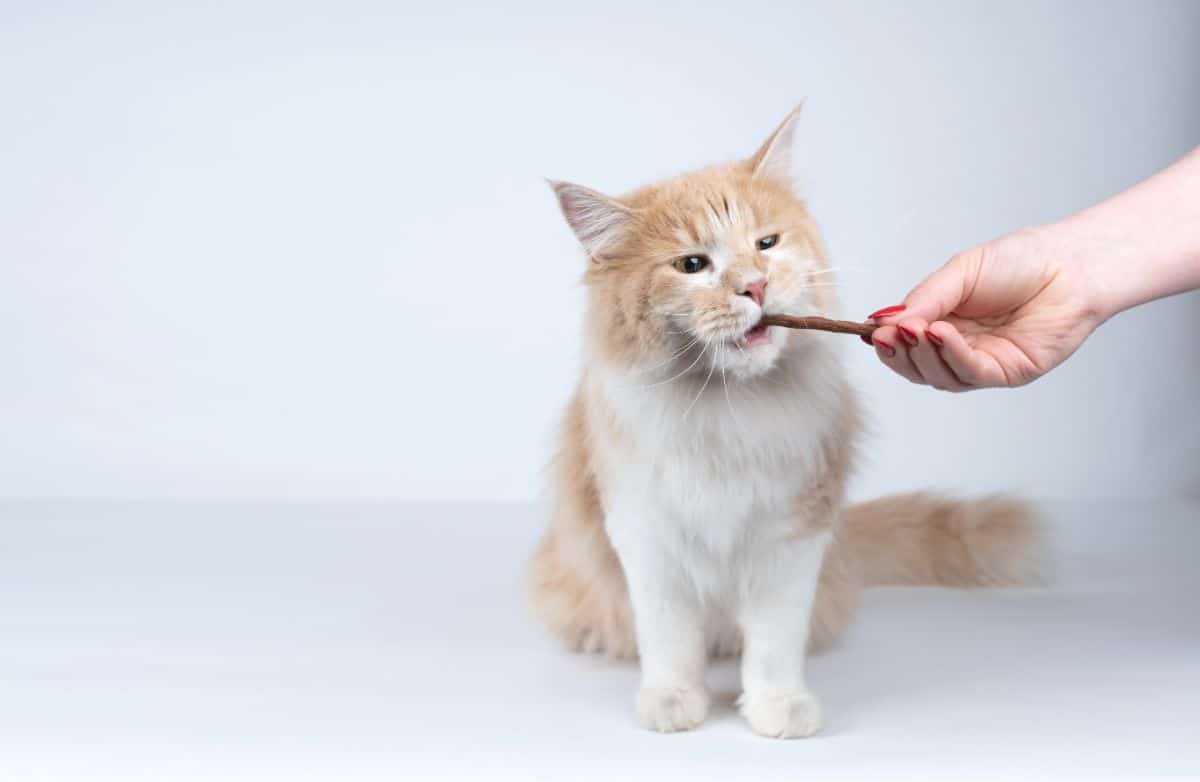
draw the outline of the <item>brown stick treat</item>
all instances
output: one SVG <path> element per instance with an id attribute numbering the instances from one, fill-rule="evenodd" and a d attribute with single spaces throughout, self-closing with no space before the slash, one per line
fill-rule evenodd
<path id="1" fill-rule="evenodd" d="M 854 334 L 862 336 L 870 336 L 878 326 L 873 323 L 863 323 L 833 319 L 817 316 L 795 316 L 774 314 L 764 316 L 759 324 L 770 326 L 779 326 L 796 329 L 809 329 L 840 333 Z"/>

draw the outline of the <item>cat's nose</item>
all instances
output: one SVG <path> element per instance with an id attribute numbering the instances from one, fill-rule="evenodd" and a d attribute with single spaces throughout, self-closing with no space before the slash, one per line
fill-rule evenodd
<path id="1" fill-rule="evenodd" d="M 742 289 L 739 293 L 752 299 L 761 307 L 765 298 L 765 289 L 768 283 L 764 277 L 757 280 L 744 284 Z"/>

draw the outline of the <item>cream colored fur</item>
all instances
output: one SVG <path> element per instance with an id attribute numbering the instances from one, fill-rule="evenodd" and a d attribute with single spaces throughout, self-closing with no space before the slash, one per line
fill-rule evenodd
<path id="1" fill-rule="evenodd" d="M 816 226 L 788 180 L 794 112 L 751 159 L 698 172 L 615 199 L 573 184 L 554 183 L 563 211 L 588 255 L 585 369 L 566 416 L 554 473 L 555 516 L 532 562 L 532 597 L 544 620 L 574 648 L 640 658 L 643 677 L 635 705 L 642 725 L 662 732 L 692 728 L 703 720 L 710 704 L 703 673 L 708 656 L 742 653 L 742 710 L 754 731 L 772 737 L 805 737 L 819 729 L 823 716 L 803 674 L 806 649 L 829 643 L 849 619 L 861 587 L 878 584 L 1000 585 L 1025 583 L 1036 576 L 1035 528 L 1024 506 L 999 497 L 966 504 L 915 494 L 844 508 L 844 490 L 860 428 L 855 399 L 837 357 L 846 337 L 771 328 L 756 338 L 752 329 L 764 312 L 836 314 L 831 275 Z M 684 273 L 680 259 L 702 255 L 707 264 L 697 273 Z"/>

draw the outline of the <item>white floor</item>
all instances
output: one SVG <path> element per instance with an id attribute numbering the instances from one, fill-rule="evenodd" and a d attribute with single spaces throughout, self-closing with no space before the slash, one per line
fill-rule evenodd
<path id="1" fill-rule="evenodd" d="M 737 678 L 728 663 L 711 671 L 719 703 L 708 723 L 695 733 L 660 736 L 639 730 L 632 718 L 634 667 L 564 652 L 529 618 L 519 586 L 523 562 L 541 523 L 537 507 L 517 505 L 9 505 L 0 507 L 0 775 L 5 780 L 537 779 L 801 779 L 911 777 L 929 779 L 1200 775 L 1200 504 L 1050 506 L 1062 548 L 1057 585 L 1044 591 L 965 593 L 931 590 L 883 590 L 870 593 L 858 621 L 841 645 L 813 662 L 811 678 L 829 716 L 828 730 L 813 739 L 779 743 L 752 736 L 732 707 Z"/>

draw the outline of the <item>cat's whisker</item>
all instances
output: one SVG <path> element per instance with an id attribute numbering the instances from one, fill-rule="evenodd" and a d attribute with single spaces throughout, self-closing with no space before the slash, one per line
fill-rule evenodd
<path id="1" fill-rule="evenodd" d="M 874 271 L 874 267 L 868 265 L 846 264 L 841 264 L 837 266 L 807 273 L 809 274 L 827 274 L 835 272 L 846 272 L 851 273 L 870 272 Z"/>
<path id="2" fill-rule="evenodd" d="M 647 385 L 637 386 L 636 387 L 644 390 L 664 385 L 674 381 L 691 371 L 704 355 L 708 343 L 706 343 L 694 361 L 686 368 L 679 373 L 668 379 Z"/>
<path id="3" fill-rule="evenodd" d="M 726 376 L 726 370 L 722 363 L 721 372 L 722 382 L 724 389 L 725 397 L 729 408 L 730 414 L 735 426 L 739 431 L 743 431 L 733 407 Z M 740 345 L 737 349 L 741 350 Z"/>
<path id="4" fill-rule="evenodd" d="M 695 397 L 685 410 L 680 420 L 680 424 L 686 419 L 691 410 L 699 399 L 703 394 L 716 368 L 716 363 L 710 364 L 710 370 L 704 382 L 701 386 Z M 703 356 L 705 351 L 711 343 L 706 343 L 701 353 Z"/>
<path id="5" fill-rule="evenodd" d="M 645 374 L 671 363 L 678 358 L 683 355 L 694 346 L 699 343 L 699 337 L 694 337 L 679 350 L 664 360 L 650 367 L 633 371 L 636 374 Z"/>

